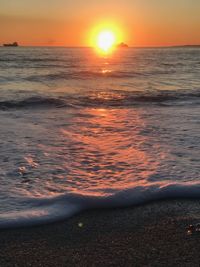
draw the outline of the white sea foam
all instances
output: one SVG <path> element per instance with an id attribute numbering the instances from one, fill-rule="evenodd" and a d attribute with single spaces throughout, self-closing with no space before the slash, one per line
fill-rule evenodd
<path id="1" fill-rule="evenodd" d="M 28 202 L 28 203 L 32 208 L 28 210 L 21 211 L 17 211 L 9 213 L 1 214 L 0 221 L 0 228 L 5 228 L 37 225 L 38 224 L 44 224 L 57 221 L 68 218 L 77 213 L 88 209 L 111 208 L 132 206 L 147 203 L 151 201 L 167 199 L 190 198 L 188 199 L 200 198 L 200 183 L 193 184 L 189 183 L 183 184 L 163 184 L 158 184 L 142 186 L 137 186 L 137 187 L 121 191 L 113 195 L 101 197 L 80 195 L 76 194 L 68 194 L 52 198 L 36 198 L 23 200 L 24 203 Z"/>

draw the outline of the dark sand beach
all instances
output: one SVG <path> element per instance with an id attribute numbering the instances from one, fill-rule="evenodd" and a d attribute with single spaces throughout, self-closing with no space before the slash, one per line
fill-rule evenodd
<path id="1" fill-rule="evenodd" d="M 98 266 L 200 266 L 200 234 L 196 233 L 191 235 L 187 235 L 187 226 L 190 224 L 197 224 L 200 220 L 200 200 L 173 200 L 166 201 L 154 202 L 140 206 L 122 209 L 94 210 L 81 213 L 65 221 L 51 224 L 28 228 L 5 230 L 0 231 L 1 240 L 0 245 L 0 266 Z"/>

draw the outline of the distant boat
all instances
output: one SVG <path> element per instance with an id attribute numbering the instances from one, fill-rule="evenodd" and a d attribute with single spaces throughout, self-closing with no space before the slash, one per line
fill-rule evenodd
<path id="1" fill-rule="evenodd" d="M 19 46 L 17 42 L 13 42 L 12 44 L 3 44 L 4 47 L 18 47 Z"/>
<path id="2" fill-rule="evenodd" d="M 121 42 L 121 43 L 117 45 L 117 48 L 128 48 L 128 45 L 125 43 Z"/>

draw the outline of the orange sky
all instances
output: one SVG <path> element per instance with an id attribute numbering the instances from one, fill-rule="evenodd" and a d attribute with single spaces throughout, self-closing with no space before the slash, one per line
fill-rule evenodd
<path id="1" fill-rule="evenodd" d="M 33 0 L 35 1 L 19 0 L 12 1 L 4 0 L 0 0 L 0 44 L 7 42 L 17 41 L 22 45 L 32 45 L 36 46 L 40 45 L 71 46 L 88 46 L 91 44 L 90 39 L 93 29 L 101 24 L 110 23 L 118 27 L 123 36 L 121 41 L 126 42 L 131 46 L 160 46 L 171 45 L 200 44 L 200 15 L 199 17 L 200 4 L 200 0 L 114 0 L 67 0 Z"/>

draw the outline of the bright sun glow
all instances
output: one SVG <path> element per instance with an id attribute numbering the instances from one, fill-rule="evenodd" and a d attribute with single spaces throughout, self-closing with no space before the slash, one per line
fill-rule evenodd
<path id="1" fill-rule="evenodd" d="M 105 52 L 107 52 L 111 49 L 112 49 L 116 41 L 116 39 L 115 34 L 111 31 L 103 31 L 99 33 L 97 39 L 97 44 L 98 48 Z"/>
<path id="2" fill-rule="evenodd" d="M 121 42 L 125 39 L 124 32 L 122 31 L 122 27 L 118 23 L 113 21 L 107 22 L 103 21 L 105 22 L 100 22 L 95 25 L 97 26 L 92 27 L 90 32 L 88 32 L 88 43 L 93 47 L 101 54 L 105 54 L 112 53 L 113 49 Z"/>

